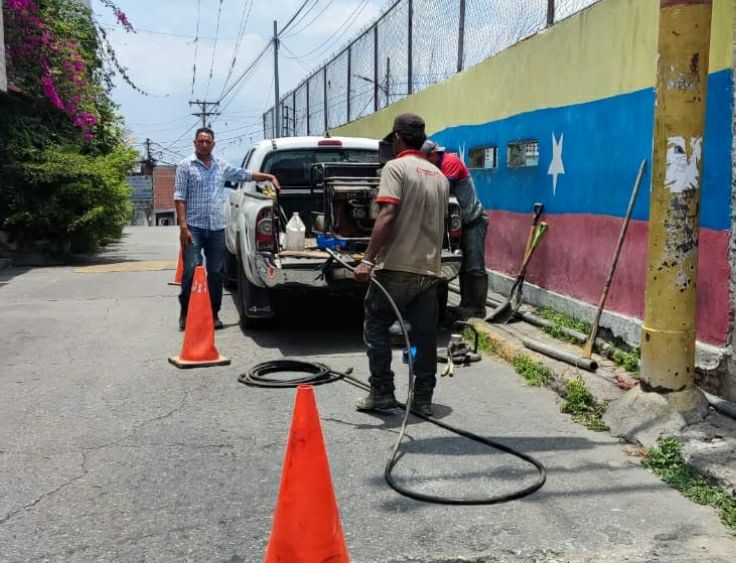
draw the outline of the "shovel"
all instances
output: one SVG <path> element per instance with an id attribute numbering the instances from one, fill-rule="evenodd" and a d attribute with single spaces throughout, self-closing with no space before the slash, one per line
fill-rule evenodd
<path id="1" fill-rule="evenodd" d="M 533 219 L 521 267 L 507 299 L 494 310 L 486 320 L 488 322 L 507 323 L 519 309 L 522 303 L 522 289 L 525 277 L 527 267 L 536 248 L 547 229 L 547 224 L 543 222 L 539 222 L 543 209 L 543 204 L 537 202 L 533 209 Z"/>

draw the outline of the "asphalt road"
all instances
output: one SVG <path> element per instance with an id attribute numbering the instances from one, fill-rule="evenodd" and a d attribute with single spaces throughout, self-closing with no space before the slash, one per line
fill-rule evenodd
<path id="1" fill-rule="evenodd" d="M 353 365 L 356 376 L 367 379 L 359 309 L 353 304 L 331 299 L 294 302 L 278 327 L 246 335 L 239 329 L 234 304 L 226 297 L 222 316 L 227 328 L 216 333 L 219 352 L 232 359 L 232 366 L 180 371 L 166 362 L 179 351 L 183 335 L 177 331 L 177 288 L 167 285 L 174 273 L 151 262 L 177 259 L 177 231 L 169 228 L 130 228 L 121 244 L 108 248 L 97 260 L 103 267 L 134 260 L 123 272 L 88 271 L 74 266 L 3 270 L 0 278 L 0 561 L 143 561 L 261 562 L 271 526 L 295 391 L 246 388 L 237 382 L 238 375 L 259 361 L 294 355 L 324 362 L 341 370 Z M 401 415 L 376 416 L 355 412 L 352 401 L 363 392 L 341 381 L 315 388 L 343 526 L 353 562 L 546 561 L 734 561 L 736 542 L 721 525 L 714 511 L 689 502 L 641 467 L 639 457 L 607 434 L 588 431 L 560 412 L 557 398 L 548 390 L 526 387 L 508 366 L 486 359 L 470 368 L 457 369 L 454 379 L 441 381 L 436 394 L 438 415 L 445 421 L 521 449 L 543 461 L 549 473 L 546 485 L 528 498 L 494 506 L 444 506 L 422 503 L 396 495 L 383 481 L 383 467 L 396 438 Z M 510 456 L 484 448 L 415 419 L 397 477 L 407 485 L 436 494 L 475 495 L 511 491 L 534 478 L 532 469 Z M 396 375 L 403 385 L 405 373 L 399 362 Z"/>

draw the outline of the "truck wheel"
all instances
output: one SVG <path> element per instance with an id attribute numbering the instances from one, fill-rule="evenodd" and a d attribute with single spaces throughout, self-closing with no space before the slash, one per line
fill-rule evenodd
<path id="1" fill-rule="evenodd" d="M 237 261 L 236 256 L 232 254 L 228 249 L 226 252 L 223 269 L 224 279 L 223 283 L 226 288 L 230 290 L 236 290 L 237 286 Z"/>
<path id="2" fill-rule="evenodd" d="M 253 329 L 265 327 L 269 324 L 270 318 L 253 318 L 247 316 L 247 312 L 254 303 L 252 296 L 257 292 L 266 291 L 261 288 L 254 286 L 247 278 L 244 272 L 243 265 L 240 252 L 236 258 L 236 265 L 237 273 L 236 278 L 237 282 L 236 293 L 236 304 L 239 316 L 239 321 L 242 328 Z"/>

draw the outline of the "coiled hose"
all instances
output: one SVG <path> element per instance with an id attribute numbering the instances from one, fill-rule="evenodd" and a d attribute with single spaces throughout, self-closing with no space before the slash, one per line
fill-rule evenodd
<path id="1" fill-rule="evenodd" d="M 401 495 L 421 501 L 438 504 L 455 505 L 487 505 L 500 503 L 524 497 L 534 492 L 543 486 L 546 480 L 546 467 L 533 457 L 494 440 L 483 437 L 412 410 L 414 391 L 414 373 L 412 357 L 408 354 L 409 389 L 406 403 L 399 403 L 405 411 L 399 434 L 384 470 L 384 477 L 388 485 Z M 460 436 L 519 458 L 534 466 L 538 472 L 538 477 L 533 483 L 517 491 L 489 497 L 443 497 L 414 491 L 397 483 L 391 473 L 403 455 L 400 451 L 410 413 Z M 319 385 L 336 381 L 342 379 L 355 386 L 370 391 L 370 386 L 351 375 L 352 368 L 344 372 L 337 372 L 325 364 L 293 359 L 281 359 L 261 363 L 254 366 L 247 372 L 239 375 L 239 382 L 249 386 L 272 388 L 288 388 L 306 384 Z M 406 349 L 410 349 L 409 335 L 398 308 L 388 292 L 376 279 L 372 277 L 371 281 L 384 294 L 392 308 L 400 326 L 406 345 Z M 288 379 L 275 379 L 267 376 L 277 372 L 308 373 L 306 376 Z M 332 250 L 328 250 L 331 258 L 350 270 L 355 270 L 345 260 Z"/>

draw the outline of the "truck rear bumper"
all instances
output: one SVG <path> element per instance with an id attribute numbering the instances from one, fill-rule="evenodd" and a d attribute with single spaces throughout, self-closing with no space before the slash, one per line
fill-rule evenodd
<path id="1" fill-rule="evenodd" d="M 335 287 L 334 285 L 354 280 L 352 272 L 338 263 L 329 260 L 329 256 L 325 253 L 324 257 L 278 257 L 271 254 L 264 254 L 258 253 L 256 257 L 255 271 L 259 282 L 265 287 L 274 289 L 296 287 L 314 289 Z M 442 258 L 442 278 L 448 282 L 459 274 L 462 261 L 462 254 L 458 252 L 443 251 Z M 354 266 L 358 264 L 358 260 L 351 260 L 350 265 Z"/>

